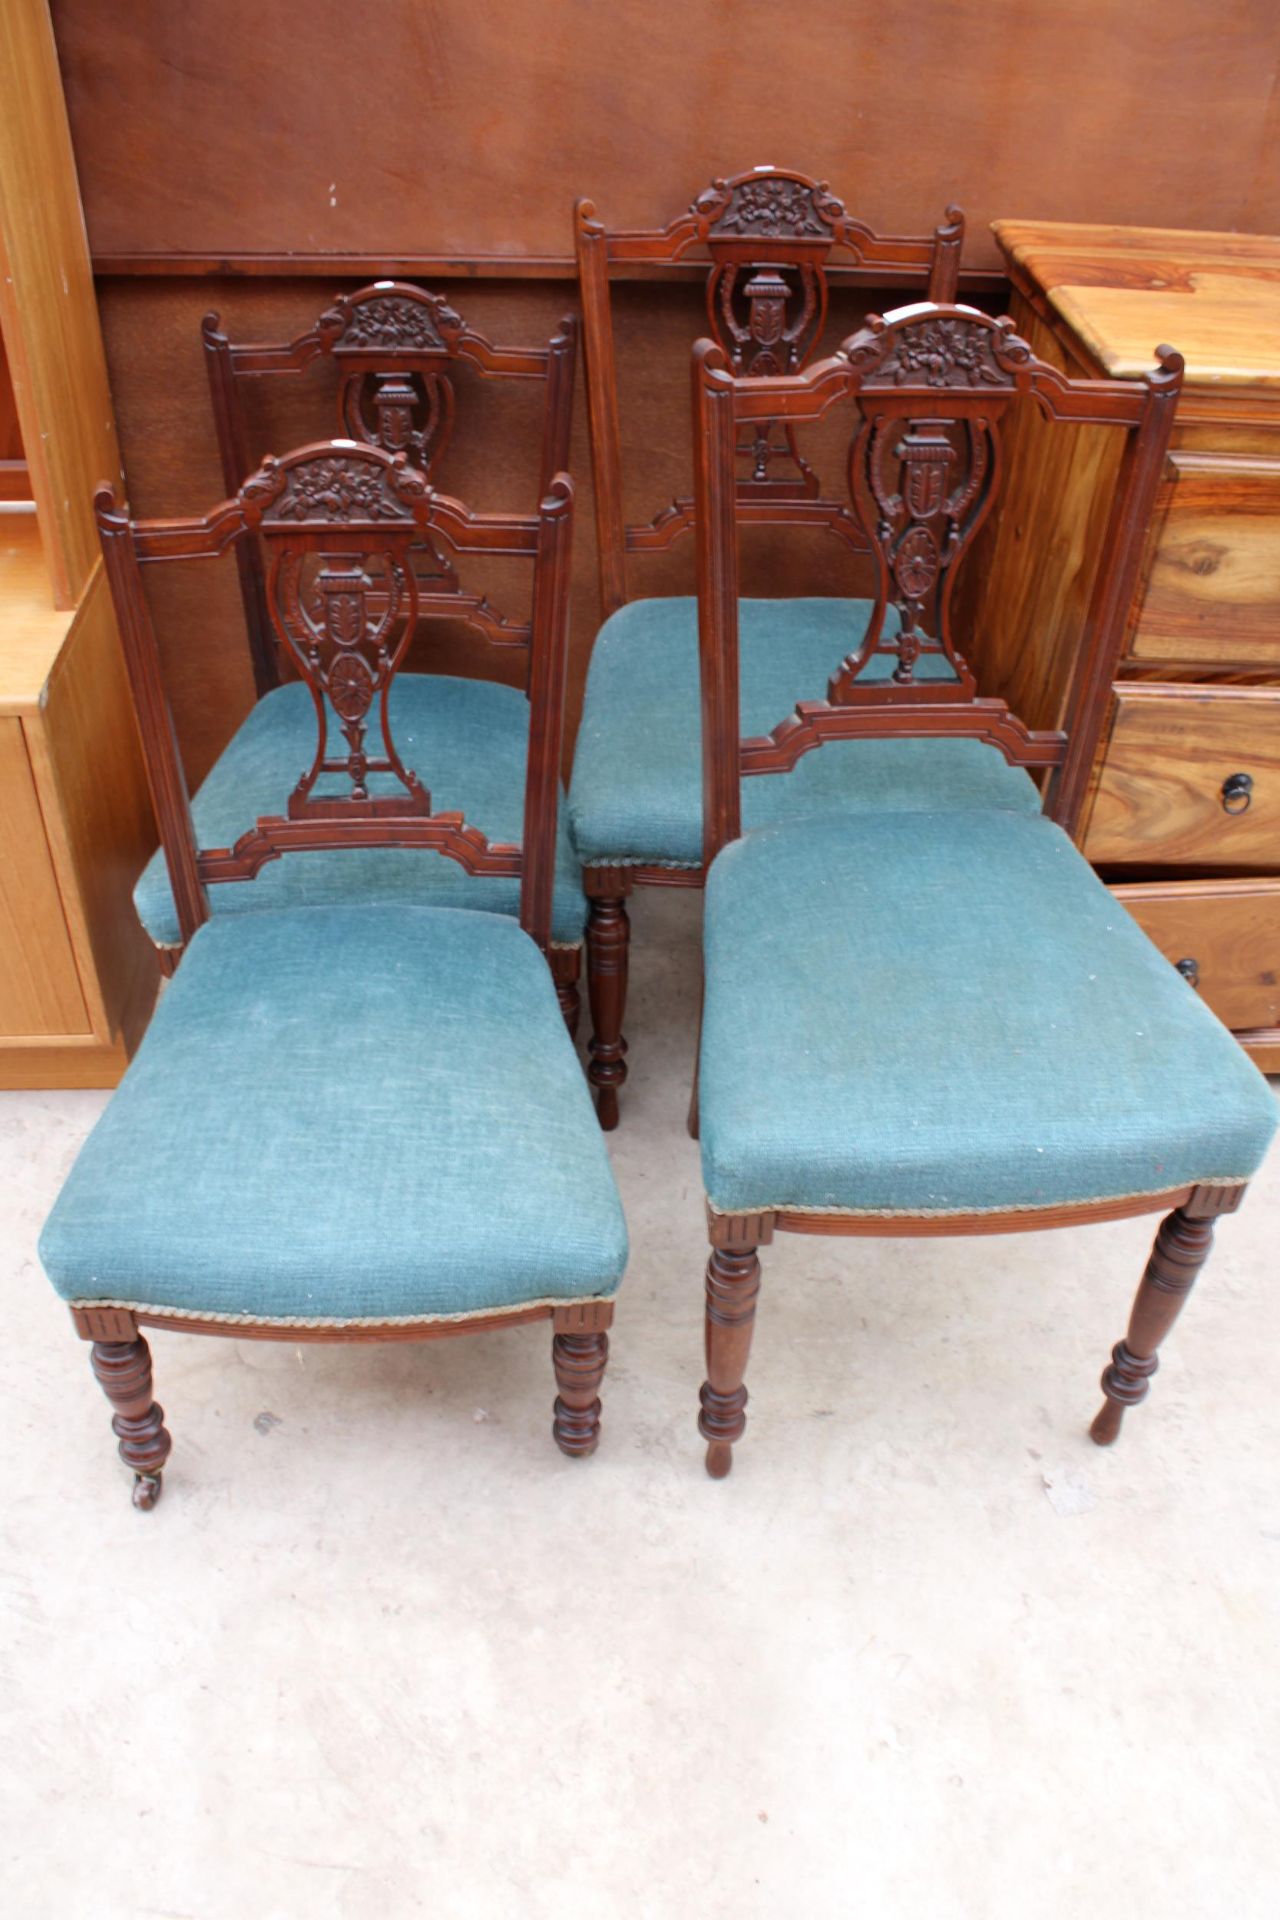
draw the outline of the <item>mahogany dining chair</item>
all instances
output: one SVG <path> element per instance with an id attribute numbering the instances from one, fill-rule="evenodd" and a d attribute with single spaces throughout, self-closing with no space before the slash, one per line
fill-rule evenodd
<path id="1" fill-rule="evenodd" d="M 98 520 L 184 952 L 140 1049 L 73 1167 L 41 1236 L 41 1261 L 91 1351 L 140 1508 L 155 1504 L 171 1442 L 154 1395 L 146 1328 L 296 1342 L 423 1340 L 534 1321 L 553 1322 L 556 1444 L 572 1456 L 596 1447 L 609 1324 L 627 1253 L 625 1224 L 605 1148 L 546 963 L 552 940 L 573 489 L 567 475 L 554 476 L 535 515 L 481 514 L 434 490 L 404 454 L 335 439 L 272 459 L 202 518 L 134 522 L 107 487 L 97 497 Z M 409 757 L 392 695 L 418 616 L 413 550 L 426 541 L 523 563 L 532 578 L 530 719 L 519 835 L 438 803 L 430 762 Z M 165 562 L 213 561 L 250 534 L 264 543 L 266 607 L 311 715 L 310 738 L 275 780 L 245 786 L 237 827 L 213 838 L 188 801 L 142 572 Z M 309 865 L 365 859 L 371 850 L 395 850 L 406 863 L 448 860 L 487 911 L 434 905 L 429 887 L 380 900 L 305 883 Z M 251 892 L 282 864 L 300 868 L 303 882 L 254 913 L 211 912 L 210 896 Z M 489 885 L 500 878 L 518 891 L 518 916 L 494 908 Z"/>
<path id="2" fill-rule="evenodd" d="M 230 340 L 214 312 L 203 321 L 202 338 L 225 488 L 233 495 L 253 470 L 282 411 L 293 423 L 312 403 L 316 428 L 404 455 L 437 486 L 464 438 L 470 462 L 501 466 L 504 491 L 522 493 L 521 511 L 532 511 L 568 461 L 578 325 L 569 316 L 545 346 L 497 345 L 470 325 L 444 297 L 410 283 L 382 281 L 342 295 L 290 341 L 242 343 Z M 441 803 L 488 820 L 500 838 L 518 838 L 528 729 L 531 625 L 526 606 L 512 615 L 458 576 L 458 559 L 443 542 L 423 539 L 412 550 L 421 633 L 394 687 L 395 729 L 408 750 L 430 763 Z M 256 699 L 192 798 L 198 833 L 211 842 L 234 830 L 247 802 L 267 806 L 305 749 L 312 722 L 310 699 L 295 675 L 270 618 L 261 539 L 251 530 L 236 540 L 235 551 Z M 519 913 L 519 885 L 508 877 L 488 876 L 478 890 L 447 862 L 425 863 L 384 846 L 356 858 L 321 856 L 302 872 L 288 862 L 254 888 L 216 895 L 214 909 L 241 911 L 291 903 L 415 899 Z M 576 1028 L 585 912 L 580 869 L 561 810 L 550 960 L 566 1022 Z M 181 943 L 177 908 L 159 851 L 142 873 L 134 898 L 139 916 L 169 967 Z M 538 466 L 512 472 L 505 413 L 483 414 L 480 388 L 531 396 L 540 416 Z M 441 640 L 466 629 L 485 676 L 432 670 Z M 474 552 L 465 557 L 470 569 L 493 564 Z"/>
<path id="3" fill-rule="evenodd" d="M 711 1250 L 706 1277 L 706 1377 L 699 1416 L 711 1475 L 724 1476 L 745 1426 L 745 1371 L 761 1279 L 757 1249 L 778 1231 L 863 1236 L 1001 1233 L 1102 1222 L 1153 1211 L 1164 1214 L 1128 1327 L 1103 1375 L 1104 1404 L 1090 1431 L 1100 1445 L 1116 1439 L 1124 1410 L 1145 1397 L 1160 1346 L 1207 1255 L 1216 1218 L 1237 1208 L 1276 1128 L 1276 1105 L 1265 1081 L 1224 1027 L 1099 881 L 1071 839 L 1083 817 L 1097 710 L 1108 701 L 1183 367 L 1168 347 L 1145 382 L 1075 379 L 1040 361 L 1003 321 L 962 306 L 917 306 L 873 319 L 833 355 L 790 377 L 738 378 L 722 345 L 704 339 L 695 351 L 699 597 L 704 752 L 705 982 L 697 1111 Z M 1084 423 L 1125 435 L 1120 479 L 1069 697 L 1059 727 L 1032 732 L 1003 700 L 980 694 L 950 617 L 957 570 L 993 500 L 1001 469 L 1001 435 L 1025 406 L 1069 430 Z M 740 437 L 776 420 L 802 424 L 828 415 L 847 425 L 851 507 L 876 558 L 877 592 L 864 634 L 811 695 L 758 726 L 740 689 L 735 468 Z M 984 741 L 1045 780 L 1043 812 L 1020 806 L 812 813 L 803 820 L 748 798 L 794 779 L 807 758 L 846 754 L 881 736 L 912 740 L 929 753 L 956 739 Z M 921 669 L 946 662 L 945 680 Z"/>
<path id="4" fill-rule="evenodd" d="M 603 621 L 592 654 L 569 794 L 569 820 L 589 899 L 587 964 L 591 1019 L 588 1069 L 603 1126 L 615 1126 L 627 1067 L 624 1019 L 630 936 L 626 901 L 635 886 L 701 886 L 703 880 L 696 601 L 691 594 L 633 598 L 634 562 L 664 553 L 693 529 L 694 502 L 687 490 L 646 522 L 626 521 L 623 488 L 644 442 L 624 435 L 616 365 L 614 284 L 635 272 L 693 273 L 704 281 L 705 321 L 738 376 L 752 378 L 791 374 L 806 364 L 822 342 L 833 288 L 907 278 L 941 301 L 955 296 L 965 222 L 955 206 L 929 237 L 876 235 L 820 180 L 770 165 L 713 181 L 664 229 L 610 230 L 589 201 L 578 202 L 575 217 Z M 736 497 L 740 522 L 764 543 L 769 528 L 833 535 L 845 554 L 849 593 L 743 599 L 741 633 L 744 714 L 761 723 L 804 691 L 829 658 L 851 650 L 866 624 L 871 604 L 856 591 L 868 549 L 855 517 L 825 490 L 793 424 L 759 422 L 738 441 Z M 996 803 L 1037 801 L 1026 777 L 972 742 L 952 742 L 925 762 L 914 742 L 896 740 L 844 759 L 839 772 L 850 808 Z M 809 801 L 796 782 L 787 797 L 802 809 Z"/>

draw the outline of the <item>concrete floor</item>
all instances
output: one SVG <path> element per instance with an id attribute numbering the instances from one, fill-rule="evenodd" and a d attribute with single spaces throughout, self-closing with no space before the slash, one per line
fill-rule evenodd
<path id="1" fill-rule="evenodd" d="M 34 1260 L 37 1227 L 105 1095 L 0 1095 L 7 1493 L 0 1544 L 8 1603 L 0 1734 L 5 1912 L 23 1916 L 195 1916 L 202 1920 L 599 1915 L 1015 1920 L 1274 1916 L 1280 1903 L 1280 1472 L 1279 1153 L 1220 1242 L 1149 1400 L 1110 1454 L 1086 1441 L 1101 1365 L 1122 1329 L 1152 1229 L 1144 1222 L 984 1241 L 851 1243 L 785 1238 L 768 1251 L 752 1369 L 751 1425 L 728 1482 L 706 1480 L 695 1430 L 704 1245 L 696 1148 L 685 1136 L 698 899 L 647 893 L 637 904 L 630 1085 L 614 1151 L 633 1238 L 595 1459 L 566 1462 L 551 1445 L 548 1340 L 527 1329 L 422 1348 L 322 1349 L 155 1336 L 156 1374 L 176 1445 L 160 1508 L 136 1515 L 86 1356 Z"/>

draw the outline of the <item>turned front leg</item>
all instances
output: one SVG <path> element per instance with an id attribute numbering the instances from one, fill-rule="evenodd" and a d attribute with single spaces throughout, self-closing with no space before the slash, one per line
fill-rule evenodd
<path id="1" fill-rule="evenodd" d="M 593 1029 L 588 1044 L 588 1078 L 597 1095 L 597 1109 L 601 1128 L 611 1130 L 619 1124 L 619 1092 L 627 1077 L 627 1044 L 622 1032 L 627 993 L 630 930 L 624 889 L 620 886 L 616 892 L 591 896 L 587 929 L 588 992 Z"/>
<path id="2" fill-rule="evenodd" d="M 150 1351 L 146 1340 L 140 1335 L 127 1342 L 94 1342 L 90 1355 L 94 1374 L 115 1409 L 111 1426 L 118 1439 L 120 1456 L 135 1475 L 132 1497 L 134 1506 L 145 1511 L 155 1506 L 162 1490 L 162 1471 L 172 1446 L 171 1438 L 164 1426 L 163 1410 L 154 1400 Z"/>
<path id="3" fill-rule="evenodd" d="M 1194 1215 L 1180 1206 L 1162 1220 L 1136 1296 L 1126 1337 L 1116 1345 L 1101 1381 L 1106 1398 L 1089 1431 L 1097 1445 L 1112 1445 L 1119 1434 L 1125 1410 L 1140 1403 L 1148 1395 L 1150 1379 L 1158 1367 L 1158 1349 L 1182 1309 L 1209 1252 L 1213 1240 L 1214 1218 Z"/>
<path id="4" fill-rule="evenodd" d="M 556 1333 L 553 1337 L 553 1365 L 559 1393 L 554 1404 L 553 1437 L 563 1453 L 575 1457 L 590 1455 L 598 1444 L 601 1421 L 601 1403 L 599 1392 L 608 1359 L 608 1336 L 603 1330 L 579 1333 Z"/>
<path id="5" fill-rule="evenodd" d="M 750 1349 L 760 1282 L 760 1265 L 754 1245 L 712 1248 L 706 1272 L 705 1339 L 707 1378 L 700 1391 L 699 1431 L 708 1442 L 705 1467 L 713 1478 L 725 1477 L 732 1468 L 732 1444 L 741 1438 L 746 1426 L 745 1412 L 748 1396 L 743 1382 Z"/>

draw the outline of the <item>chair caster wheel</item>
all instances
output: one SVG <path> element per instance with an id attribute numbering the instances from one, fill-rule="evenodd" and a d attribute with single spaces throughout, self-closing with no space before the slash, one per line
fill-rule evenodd
<path id="1" fill-rule="evenodd" d="M 158 1474 L 135 1474 L 132 1492 L 132 1505 L 140 1511 L 148 1511 L 154 1508 L 160 1497 L 162 1490 L 162 1477 Z"/>

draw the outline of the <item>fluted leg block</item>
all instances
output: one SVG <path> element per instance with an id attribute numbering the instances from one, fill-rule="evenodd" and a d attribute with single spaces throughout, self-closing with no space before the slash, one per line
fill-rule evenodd
<path id="1" fill-rule="evenodd" d="M 554 1405 L 553 1436 L 562 1453 L 575 1457 L 589 1455 L 598 1445 L 601 1421 L 601 1404 L 599 1393 L 608 1359 L 608 1337 L 603 1331 L 575 1334 L 556 1333 L 553 1337 L 553 1364 L 559 1393 Z"/>
<path id="2" fill-rule="evenodd" d="M 94 1374 L 115 1410 L 111 1426 L 118 1439 L 120 1456 L 135 1475 L 132 1496 L 134 1506 L 144 1511 L 154 1507 L 161 1494 L 163 1468 L 172 1446 L 171 1438 L 163 1423 L 163 1410 L 154 1400 L 150 1351 L 146 1340 L 140 1336 L 131 1341 L 120 1343 L 94 1342 L 90 1356 Z"/>
<path id="3" fill-rule="evenodd" d="M 724 1478 L 732 1467 L 732 1444 L 741 1438 L 746 1426 L 745 1413 L 748 1396 L 743 1381 L 750 1348 L 760 1281 L 760 1264 L 754 1247 L 729 1249 L 713 1246 L 706 1273 L 705 1343 L 708 1378 L 701 1388 L 699 1430 L 707 1442 L 706 1469 L 713 1478 Z"/>
<path id="4" fill-rule="evenodd" d="M 568 981 L 558 981 L 556 990 L 561 1011 L 571 1038 L 576 1038 L 580 1019 L 581 1004 L 580 993 L 576 982 Z"/>
<path id="5" fill-rule="evenodd" d="M 1106 1398 L 1089 1431 L 1097 1445 L 1110 1445 L 1118 1438 L 1125 1410 L 1140 1403 L 1148 1393 L 1150 1380 L 1158 1366 L 1158 1348 L 1176 1319 L 1209 1252 L 1215 1224 L 1213 1218 L 1193 1217 L 1180 1207 L 1163 1219 L 1137 1293 L 1126 1337 L 1116 1345 L 1101 1382 Z"/>
<path id="6" fill-rule="evenodd" d="M 627 1045 L 622 1030 L 627 992 L 630 926 L 623 894 L 591 898 L 587 930 L 588 989 L 593 1030 L 588 1045 L 588 1078 L 597 1095 L 597 1109 L 601 1128 L 611 1130 L 617 1126 L 619 1114 L 618 1096 L 627 1076 Z"/>

